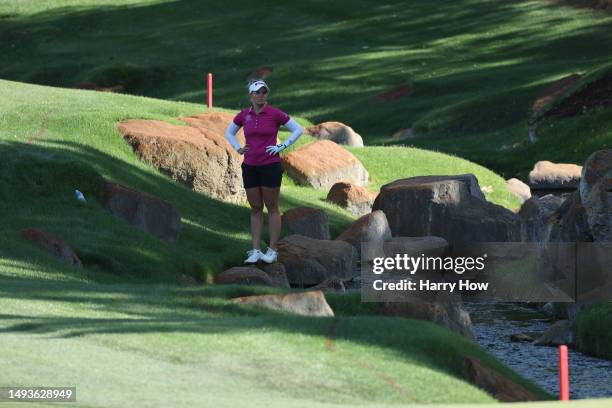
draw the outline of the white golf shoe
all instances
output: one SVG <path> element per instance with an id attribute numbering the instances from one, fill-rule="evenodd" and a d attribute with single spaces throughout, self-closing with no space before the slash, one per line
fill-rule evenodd
<path id="1" fill-rule="evenodd" d="M 279 253 L 271 248 L 268 248 L 266 253 L 261 257 L 261 260 L 269 264 L 276 262 L 278 254 Z"/>
<path id="2" fill-rule="evenodd" d="M 246 264 L 250 264 L 258 262 L 265 255 L 259 250 L 261 249 L 253 249 L 249 251 L 247 251 L 248 258 L 243 262 Z"/>

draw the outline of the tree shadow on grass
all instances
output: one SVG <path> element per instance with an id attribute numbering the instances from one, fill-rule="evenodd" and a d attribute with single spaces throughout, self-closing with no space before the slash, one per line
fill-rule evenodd
<path id="1" fill-rule="evenodd" d="M 3 176 L 0 182 L 0 198 L 8 220 L 1 225 L 4 233 L 21 241 L 16 232 L 28 228 L 39 228 L 63 238 L 83 259 L 96 258 L 96 263 L 108 272 L 120 275 L 134 275 L 149 280 L 176 280 L 179 273 L 203 279 L 204 275 L 217 273 L 236 260 L 238 252 L 248 249 L 248 241 L 238 237 L 248 231 L 248 208 L 213 199 L 174 182 L 153 170 L 147 171 L 93 148 L 69 142 L 50 141 L 42 145 L 9 142 L 0 144 L 0 166 Z M 149 235 L 112 216 L 102 205 L 102 179 L 108 179 L 171 202 L 179 209 L 183 220 L 181 236 L 177 243 L 166 242 Z M 74 189 L 80 189 L 89 201 L 81 206 L 74 197 Z"/>
<path id="2" fill-rule="evenodd" d="M 196 288 L 182 288 L 158 285 L 115 285 L 50 283 L 44 285 L 34 279 L 6 278 L 0 277 L 0 296 L 17 301 L 49 302 L 74 308 L 75 316 L 67 312 L 60 316 L 17 314 L 0 314 L 0 333 L 25 333 L 54 338 L 84 338 L 100 335 L 183 333 L 195 334 L 236 335 L 263 330 L 310 336 L 326 344 L 326 352 L 332 352 L 344 342 L 391 350 L 400 360 L 445 373 L 462 380 L 466 379 L 465 356 L 476 356 L 485 363 L 522 382 L 517 375 L 510 372 L 473 342 L 431 323 L 409 319 L 382 317 L 360 304 L 360 294 L 326 295 L 330 303 L 336 310 L 336 318 L 320 318 L 304 317 L 233 304 L 229 299 L 238 296 L 269 293 L 278 293 L 279 289 L 241 286 L 212 286 Z M 359 316 L 347 315 L 339 304 L 347 302 L 347 295 L 354 307 L 362 309 Z M 367 361 L 359 357 L 349 357 L 345 364 L 360 365 Z M 94 313 L 102 313 L 99 318 Z M 117 317 L 108 316 L 116 313 Z"/>

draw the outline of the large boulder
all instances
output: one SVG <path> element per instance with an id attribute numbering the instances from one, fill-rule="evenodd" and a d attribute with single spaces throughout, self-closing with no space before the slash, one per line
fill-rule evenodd
<path id="1" fill-rule="evenodd" d="M 340 122 L 331 121 L 329 122 L 324 122 L 314 126 L 305 129 L 305 133 L 319 140 L 330 140 L 338 144 L 346 145 L 354 147 L 362 147 L 364 146 L 362 138 L 359 134 L 354 131 L 351 127 Z"/>
<path id="2" fill-rule="evenodd" d="M 235 203 L 244 203 L 247 197 L 242 187 L 241 158 L 228 143 L 224 136 L 226 124 L 221 117 L 214 116 L 205 121 L 200 114 L 197 118 L 182 118 L 192 126 L 179 126 L 156 120 L 129 120 L 119 123 L 118 128 L 140 158 L 156 167 L 163 173 L 195 190 L 217 199 Z"/>
<path id="3" fill-rule="evenodd" d="M 349 279 L 359 275 L 357 264 L 358 255 L 356 249 L 351 245 L 343 241 L 318 240 L 300 235 L 290 235 L 278 241 L 278 262 L 282 263 L 285 267 L 289 283 L 296 286 L 309 286 L 316 285 L 333 276 L 343 279 Z"/>
<path id="4" fill-rule="evenodd" d="M 361 217 L 350 225 L 347 229 L 336 238 L 336 240 L 348 242 L 356 248 L 362 260 L 370 260 L 376 257 L 384 256 L 383 242 L 391 240 L 392 237 L 388 222 L 384 212 L 380 211 L 374 211 Z M 362 253 L 362 247 L 367 249 L 367 253 Z"/>
<path id="5" fill-rule="evenodd" d="M 233 303 L 254 305 L 277 311 L 283 311 L 305 316 L 326 317 L 334 317 L 333 311 L 327 302 L 322 291 L 318 290 L 298 293 L 260 295 L 240 297 L 232 299 Z"/>
<path id="6" fill-rule="evenodd" d="M 588 224 L 590 228 L 594 241 L 612 241 L 612 149 L 595 151 L 587 160 L 583 168 L 579 189 L 581 201 L 586 212 Z"/>
<path id="7" fill-rule="evenodd" d="M 531 191 L 528 185 L 520 180 L 515 178 L 510 179 L 506 180 L 506 186 L 509 192 L 519 198 L 521 204 L 530 199 L 531 197 Z"/>
<path id="8" fill-rule="evenodd" d="M 282 216 L 282 224 L 286 226 L 292 233 L 306 236 L 312 238 L 324 240 L 330 240 L 329 219 L 327 215 L 323 210 L 307 207 L 298 207 L 286 211 Z"/>
<path id="9" fill-rule="evenodd" d="M 359 160 L 353 155 L 333 142 L 327 140 L 323 140 L 308 144 L 287 154 L 282 157 L 283 168 L 290 177 L 300 184 L 310 185 L 315 188 L 330 188 L 335 182 L 346 181 L 362 186 L 368 183 L 368 172 Z"/>
<path id="10" fill-rule="evenodd" d="M 564 201 L 563 197 L 551 194 L 540 197 L 534 196 L 524 202 L 519 211 L 519 215 L 521 218 L 521 237 L 522 241 L 530 242 L 535 241 L 543 241 L 548 237 L 549 223 L 549 219 L 560 207 Z"/>
<path id="11" fill-rule="evenodd" d="M 22 237 L 31 242 L 41 249 L 57 257 L 66 263 L 74 267 L 79 268 L 83 267 L 82 263 L 76 254 L 69 245 L 66 244 L 62 239 L 58 237 L 38 229 L 27 229 L 20 232 Z"/>
<path id="12" fill-rule="evenodd" d="M 328 193 L 326 200 L 336 204 L 344 208 L 351 213 L 355 215 L 360 216 L 370 212 L 377 193 L 371 192 L 365 188 L 348 182 L 338 182 L 333 185 Z"/>
<path id="13" fill-rule="evenodd" d="M 179 237 L 181 225 L 181 217 L 177 208 L 172 204 L 159 198 L 146 193 L 140 192 L 110 181 L 106 181 L 104 185 L 103 206 L 107 209 L 116 217 L 125 221 L 139 229 L 151 235 L 167 241 L 177 241 Z"/>
<path id="14" fill-rule="evenodd" d="M 381 210 L 386 214 L 393 236 L 437 236 L 446 239 L 449 243 L 462 242 L 497 242 L 518 241 L 520 237 L 520 220 L 518 216 L 505 208 L 487 202 L 480 198 L 481 193 L 476 181 L 474 186 L 454 177 L 436 176 L 422 176 L 398 180 L 383 186 L 373 205 L 373 210 Z"/>
<path id="15" fill-rule="evenodd" d="M 529 174 L 529 183 L 531 190 L 540 191 L 571 191 L 577 189 L 581 175 L 582 167 L 576 164 L 560 163 L 555 163 L 548 161 L 538 161 Z"/>
<path id="16" fill-rule="evenodd" d="M 544 241 L 555 242 L 589 242 L 593 241 L 592 234 L 588 222 L 587 214 L 581 200 L 579 192 L 575 191 L 572 195 L 570 195 L 556 211 L 549 217 L 548 222 L 547 230 L 544 237 Z"/>

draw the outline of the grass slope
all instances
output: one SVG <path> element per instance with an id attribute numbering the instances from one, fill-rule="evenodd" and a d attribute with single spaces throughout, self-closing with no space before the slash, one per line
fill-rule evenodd
<path id="1" fill-rule="evenodd" d="M 606 117 L 610 109 L 555 123 L 541 131 L 539 144 L 531 145 L 527 139 L 532 98 L 540 88 L 570 73 L 586 74 L 609 61 L 611 45 L 612 15 L 590 10 L 581 10 L 544 0 L 507 2 L 476 0 L 413 1 L 408 4 L 398 0 L 377 4 L 367 1 L 312 1 L 302 4 L 263 0 L 256 4 L 242 0 L 219 2 L 140 0 L 57 0 L 52 2 L 0 0 L 0 51 L 7 62 L 0 67 L 0 78 L 68 87 L 84 81 L 96 81 L 103 85 L 124 84 L 130 93 L 194 102 L 204 101 L 204 74 L 209 71 L 215 73 L 215 104 L 235 109 L 245 102 L 245 77 L 261 65 L 274 69 L 270 81 L 275 102 L 291 113 L 313 121 L 340 120 L 353 126 L 369 144 L 395 143 L 389 136 L 398 129 L 412 127 L 418 136 L 407 143 L 459 155 L 493 169 L 507 177 L 525 175 L 536 160 L 583 162 L 592 151 L 612 144 L 612 130 Z M 372 99 L 379 93 L 409 83 L 414 90 L 409 96 L 380 104 Z"/>
<path id="2" fill-rule="evenodd" d="M 41 228 L 66 239 L 82 259 L 88 270 L 103 272 L 99 278 L 114 279 L 176 280 L 178 274 L 209 278 L 229 266 L 241 263 L 244 252 L 250 247 L 249 210 L 246 206 L 228 204 L 207 197 L 175 183 L 160 174 L 151 166 L 139 161 L 116 129 L 116 122 L 129 118 L 159 119 L 177 123 L 176 117 L 202 111 L 201 105 L 163 101 L 139 97 L 54 88 L 0 81 L 0 108 L 3 112 L 0 122 L 0 172 L 0 206 L 6 219 L 0 227 L 4 262 L 20 262 L 32 252 L 30 245 L 17 236 L 17 232 L 26 228 Z M 423 174 L 451 174 L 472 172 L 478 176 L 482 184 L 494 186 L 489 200 L 515 208 L 518 201 L 505 190 L 503 179 L 486 169 L 462 159 L 416 149 L 393 147 L 351 149 L 370 171 L 373 190 L 397 178 Z M 178 207 L 182 216 L 181 240 L 170 246 L 111 217 L 101 206 L 99 196 L 102 179 L 110 179 L 168 200 Z M 330 216 L 332 235 L 338 235 L 355 218 L 339 207 L 325 202 L 326 191 L 296 185 L 286 178 L 281 197 L 281 207 L 283 211 L 296 206 L 308 205 L 324 209 Z M 74 198 L 74 189 L 80 189 L 89 199 L 88 205 L 80 205 Z M 298 146 L 308 142 L 305 136 L 299 140 Z M 51 257 L 40 256 L 52 263 Z"/>
<path id="3" fill-rule="evenodd" d="M 37 86 L 0 80 L 0 212 L 4 215 L 0 230 L 0 360 L 12 369 L 0 371 L 0 385 L 33 384 L 78 385 L 78 406 L 161 404 L 185 406 L 206 403 L 217 406 L 256 401 L 277 405 L 290 405 L 428 402 L 493 402 L 492 397 L 465 382 L 464 355 L 474 355 L 546 398 L 544 393 L 504 367 L 475 344 L 431 323 L 377 316 L 354 295 L 328 298 L 337 315 L 332 327 L 332 319 L 311 319 L 234 306 L 226 298 L 242 294 L 260 293 L 261 289 L 224 287 L 184 288 L 176 285 L 180 273 L 208 279 L 228 265 L 242 262 L 243 250 L 248 249 L 248 208 L 216 201 L 170 181 L 152 167 L 139 161 L 115 128 L 117 121 L 129 118 L 148 118 L 176 122 L 175 117 L 202 111 L 199 105 L 120 95 Z M 183 221 L 181 239 L 175 244 L 164 243 L 112 218 L 100 205 L 98 188 L 105 177 L 167 199 L 179 207 Z M 473 172 L 488 183 L 503 186 L 503 180 L 488 170 L 461 159 L 416 149 L 375 147 L 354 151 L 371 171 L 374 188 L 395 178 L 417 174 Z M 30 245 L 17 235 L 20 228 L 41 228 L 65 239 L 85 262 L 84 270 L 75 270 Z M 323 202 L 324 192 L 286 182 L 282 197 L 282 209 L 304 204 L 326 209 L 337 233 L 354 219 L 342 209 Z M 75 201 L 73 189 L 80 188 L 89 200 L 85 206 Z M 333 351 L 326 347 L 329 336 L 333 336 Z M 498 200 L 508 200 L 508 196 L 498 193 Z"/>

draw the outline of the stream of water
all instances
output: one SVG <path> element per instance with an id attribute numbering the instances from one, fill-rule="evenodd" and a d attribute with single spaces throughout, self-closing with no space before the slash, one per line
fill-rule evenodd
<path id="1" fill-rule="evenodd" d="M 471 316 L 476 341 L 506 365 L 524 377 L 531 380 L 553 395 L 559 395 L 558 368 L 558 347 L 537 346 L 529 342 L 510 342 L 510 335 L 526 332 L 536 339 L 553 323 L 539 311 L 514 303 L 486 302 L 473 302 L 465 301 L 464 306 Z M 569 354 L 570 398 L 577 399 L 603 397 L 612 397 L 612 361 L 590 357 L 570 348 Z"/>

